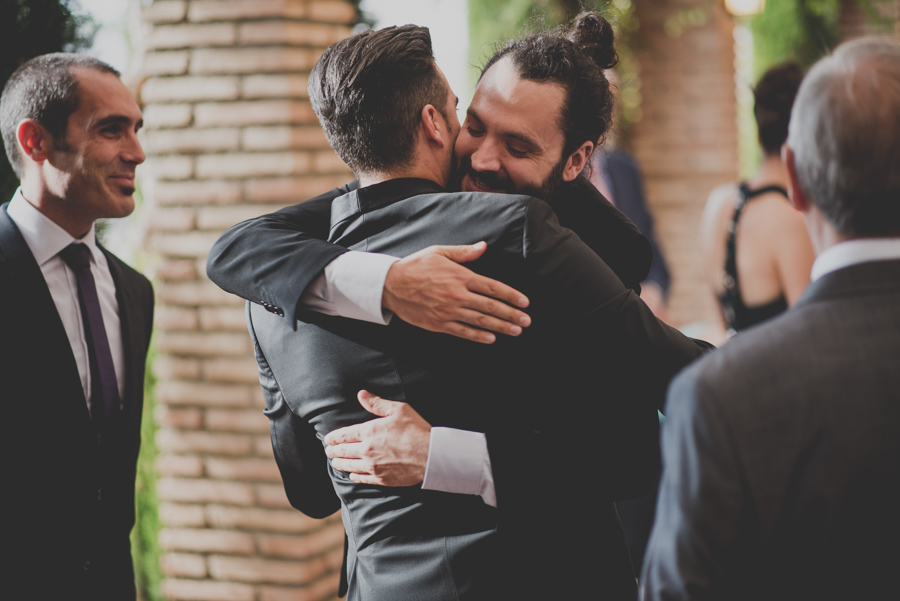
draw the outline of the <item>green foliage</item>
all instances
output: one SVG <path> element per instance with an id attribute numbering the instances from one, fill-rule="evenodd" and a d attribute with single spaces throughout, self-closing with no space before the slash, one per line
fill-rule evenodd
<path id="1" fill-rule="evenodd" d="M 471 64 L 480 68 L 495 50 L 495 43 L 509 39 L 521 32 L 526 23 L 534 14 L 537 3 L 533 0 L 508 0 L 504 2 L 496 2 L 492 0 L 468 0 L 469 44 L 469 55 Z M 480 72 L 473 70 L 473 85 Z"/>
<path id="2" fill-rule="evenodd" d="M 81 12 L 76 0 L 0 0 L 0 38 L 3 42 L 4 51 L 0 55 L 0 90 L 15 69 L 26 60 L 42 54 L 61 51 L 74 52 L 90 46 L 95 30 L 92 19 Z M 0 165 L 0 203 L 5 202 L 10 198 L 18 185 L 18 180 L 8 162 L 4 151 Z"/>
<path id="3" fill-rule="evenodd" d="M 760 77 L 770 66 L 789 60 L 795 60 L 806 68 L 834 47 L 839 41 L 840 0 L 780 0 L 767 2 L 764 12 L 750 21 L 750 26 L 754 41 L 754 81 Z"/>
<path id="4" fill-rule="evenodd" d="M 134 563 L 138 597 L 144 601 L 163 601 L 161 590 L 162 573 L 160 566 L 161 551 L 158 542 L 158 535 L 161 528 L 158 512 L 158 500 L 156 494 L 156 474 L 155 465 L 157 452 L 155 442 L 156 426 L 154 418 L 155 400 L 154 393 L 156 381 L 150 369 L 155 353 L 152 346 L 148 358 L 144 389 L 144 399 L 141 428 L 141 451 L 138 459 L 135 496 L 136 523 L 131 535 L 132 555 Z"/>
<path id="5" fill-rule="evenodd" d="M 595 2 L 597 10 L 607 18 L 613 26 L 616 34 L 616 46 L 619 62 L 615 70 L 619 77 L 618 102 L 617 110 L 620 117 L 617 121 L 615 134 L 618 146 L 626 146 L 628 127 L 642 119 L 641 105 L 642 101 L 640 70 L 640 64 L 636 57 L 636 53 L 639 47 L 639 40 L 637 34 L 640 25 L 635 13 L 633 0 L 616 0 L 612 2 Z"/>

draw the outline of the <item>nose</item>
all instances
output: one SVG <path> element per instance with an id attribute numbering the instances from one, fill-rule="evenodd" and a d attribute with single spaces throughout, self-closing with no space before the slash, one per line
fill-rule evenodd
<path id="1" fill-rule="evenodd" d="M 129 135 L 121 154 L 123 161 L 137 165 L 142 163 L 145 161 L 146 157 L 136 132 L 134 132 Z"/>
<path id="2" fill-rule="evenodd" d="M 496 172 L 500 170 L 501 165 L 499 149 L 494 141 L 485 138 L 478 141 L 477 145 L 470 158 L 472 167 L 475 171 L 482 172 Z"/>

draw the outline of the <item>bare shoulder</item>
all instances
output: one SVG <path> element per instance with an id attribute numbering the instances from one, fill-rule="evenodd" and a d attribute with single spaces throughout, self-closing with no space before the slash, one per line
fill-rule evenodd
<path id="1" fill-rule="evenodd" d="M 707 207 L 714 207 L 729 203 L 733 205 L 738 193 L 738 185 L 732 181 L 715 187 L 710 193 L 707 200 Z"/>
<path id="2" fill-rule="evenodd" d="M 718 256 L 725 239 L 725 232 L 727 228 L 727 223 L 733 213 L 738 194 L 737 184 L 729 183 L 718 186 L 711 191 L 707 199 L 700 223 L 700 239 L 706 255 L 715 255 L 709 258 L 717 266 L 720 262 Z"/>
<path id="3" fill-rule="evenodd" d="M 801 212 L 795 209 L 788 199 L 782 195 L 777 193 L 771 193 L 760 199 L 765 201 L 765 207 L 771 216 L 778 218 L 773 224 L 779 227 L 792 232 L 803 230 L 805 232 L 804 220 Z"/>
<path id="4" fill-rule="evenodd" d="M 703 228 L 707 229 L 722 219 L 724 215 L 730 215 L 734 208 L 738 195 L 738 186 L 734 183 L 727 183 L 716 187 L 710 193 L 706 202 L 703 214 Z"/>
<path id="5" fill-rule="evenodd" d="M 793 207 L 789 200 L 782 194 L 775 192 L 770 192 L 754 198 L 745 211 L 746 215 L 742 219 L 742 224 L 748 232 L 753 232 L 768 241 L 768 246 L 774 249 L 786 238 L 796 237 L 805 238 L 806 234 L 803 215 Z"/>

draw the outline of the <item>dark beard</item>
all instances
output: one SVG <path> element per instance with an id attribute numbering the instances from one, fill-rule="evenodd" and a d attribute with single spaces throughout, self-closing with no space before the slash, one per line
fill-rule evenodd
<path id="1" fill-rule="evenodd" d="M 468 175 L 485 187 L 495 190 L 501 190 L 505 193 L 527 195 L 547 201 L 562 182 L 562 177 L 568 158 L 566 157 L 557 164 L 542 184 L 538 186 L 527 186 L 518 187 L 507 177 L 496 172 L 477 172 L 472 168 L 470 159 L 466 158 L 460 160 L 457 171 L 452 176 L 450 181 L 454 184 L 456 189 L 460 190 L 462 178 Z"/>

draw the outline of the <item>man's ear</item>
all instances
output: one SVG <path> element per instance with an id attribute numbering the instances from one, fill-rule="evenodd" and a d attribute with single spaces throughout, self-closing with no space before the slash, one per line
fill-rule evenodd
<path id="1" fill-rule="evenodd" d="M 567 182 L 575 179 L 581 172 L 584 168 L 594 148 L 594 144 L 589 141 L 585 141 L 568 159 L 562 175 L 562 180 Z"/>
<path id="2" fill-rule="evenodd" d="M 787 144 L 783 144 L 781 150 L 781 156 L 787 173 L 788 185 L 788 196 L 793 207 L 798 211 L 804 213 L 810 209 L 810 203 L 802 189 L 796 171 L 795 155 L 793 151 Z"/>
<path id="3" fill-rule="evenodd" d="M 17 129 L 17 139 L 21 153 L 37 163 L 43 163 L 48 157 L 53 148 L 51 137 L 49 133 L 42 125 L 31 119 L 26 119 L 20 123 Z"/>
<path id="4" fill-rule="evenodd" d="M 446 142 L 443 136 L 446 132 L 447 126 L 440 113 L 433 105 L 427 104 L 423 107 L 421 114 L 421 126 L 423 133 L 428 141 L 435 143 L 440 147 L 443 148 Z"/>

